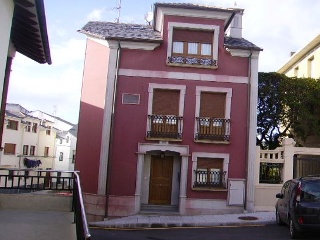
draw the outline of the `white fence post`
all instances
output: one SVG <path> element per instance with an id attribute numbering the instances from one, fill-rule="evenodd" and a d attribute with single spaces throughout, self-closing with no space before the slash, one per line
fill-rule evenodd
<path id="1" fill-rule="evenodd" d="M 282 178 L 284 182 L 288 180 L 293 178 L 293 165 L 294 149 L 295 141 L 291 138 L 286 138 L 283 140 L 284 154 L 284 159 L 283 174 Z"/>

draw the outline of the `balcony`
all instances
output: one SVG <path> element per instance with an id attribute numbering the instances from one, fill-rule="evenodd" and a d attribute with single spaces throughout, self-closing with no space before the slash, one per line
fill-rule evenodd
<path id="1" fill-rule="evenodd" d="M 147 139 L 150 140 L 174 141 L 181 141 L 182 139 L 182 125 L 183 117 L 170 115 L 148 115 L 148 124 Z"/>
<path id="2" fill-rule="evenodd" d="M 226 171 L 220 172 L 222 171 L 215 171 L 199 170 L 199 169 L 194 171 L 195 175 L 195 181 L 193 187 L 196 188 L 219 188 L 226 189 Z"/>
<path id="3" fill-rule="evenodd" d="M 196 141 L 208 142 L 212 142 L 229 143 L 230 141 L 230 119 L 217 118 L 211 117 L 197 117 L 196 120 L 197 126 L 195 138 Z"/>

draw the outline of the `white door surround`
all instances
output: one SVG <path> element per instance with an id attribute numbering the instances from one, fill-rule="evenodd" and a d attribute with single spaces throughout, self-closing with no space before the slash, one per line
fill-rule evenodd
<path id="1" fill-rule="evenodd" d="M 144 163 L 145 156 L 148 152 L 153 151 L 163 151 L 163 152 L 167 151 L 179 153 L 181 157 L 181 167 L 180 171 L 181 175 L 180 177 L 179 210 L 179 214 L 184 214 L 185 210 L 186 195 L 187 183 L 187 172 L 188 166 L 189 150 L 189 146 L 183 145 L 177 145 L 165 143 L 138 143 L 138 150 L 137 155 L 138 153 L 137 170 L 136 184 L 135 199 L 135 213 L 138 213 L 140 211 L 142 192 L 142 183 Z"/>

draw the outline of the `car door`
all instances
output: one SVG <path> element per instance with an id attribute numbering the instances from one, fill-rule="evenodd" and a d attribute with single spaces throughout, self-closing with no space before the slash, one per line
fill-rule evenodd
<path id="1" fill-rule="evenodd" d="M 288 207 L 290 196 L 289 192 L 290 180 L 284 183 L 280 193 L 282 197 L 278 198 L 277 205 L 277 210 L 279 214 L 282 221 L 287 222 L 287 215 Z"/>

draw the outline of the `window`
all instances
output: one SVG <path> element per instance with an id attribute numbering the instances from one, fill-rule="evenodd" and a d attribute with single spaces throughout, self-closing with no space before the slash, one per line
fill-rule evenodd
<path id="1" fill-rule="evenodd" d="M 5 143 L 4 150 L 4 154 L 13 155 L 15 154 L 16 148 L 16 144 L 9 143 Z"/>
<path id="2" fill-rule="evenodd" d="M 227 154 L 207 153 L 195 152 L 192 157 L 193 165 L 192 164 L 193 172 L 193 189 L 203 188 L 212 189 L 227 189 L 227 173 L 229 161 L 229 155 Z"/>
<path id="3" fill-rule="evenodd" d="M 18 130 L 18 121 L 10 120 L 8 120 L 7 127 L 7 129 L 16 130 Z"/>
<path id="4" fill-rule="evenodd" d="M 217 68 L 218 52 L 218 46 L 219 26 L 212 25 L 188 24 L 183 23 L 169 22 L 168 47 L 167 53 L 168 61 L 168 65 L 180 66 L 178 65 L 188 66 L 192 65 L 193 66 L 202 67 Z"/>
<path id="5" fill-rule="evenodd" d="M 48 157 L 49 155 L 49 147 L 45 147 L 44 150 L 44 157 Z"/>
<path id="6" fill-rule="evenodd" d="M 33 123 L 32 126 L 32 131 L 33 133 L 37 133 L 37 129 L 38 125 L 37 123 Z"/>
<path id="7" fill-rule="evenodd" d="M 34 156 L 35 154 L 35 146 L 32 146 L 31 144 L 30 149 L 30 156 Z"/>
<path id="8" fill-rule="evenodd" d="M 61 139 L 63 138 L 59 139 L 60 144 L 64 143 L 63 142 L 63 139 Z"/>
<path id="9" fill-rule="evenodd" d="M 196 110 L 195 117 L 196 115 L 195 134 L 195 140 L 198 141 L 224 142 L 228 143 L 230 140 L 230 113 L 231 103 L 232 89 L 224 88 L 219 88 L 197 87 L 196 90 Z"/>
<path id="10" fill-rule="evenodd" d="M 314 57 L 313 55 L 312 57 L 308 59 L 308 77 L 311 78 L 315 78 L 315 72 L 314 74 L 315 70 Z"/>
<path id="11" fill-rule="evenodd" d="M 50 135 L 51 133 L 51 126 L 48 126 L 46 130 L 46 135 Z"/>
<path id="12" fill-rule="evenodd" d="M 70 138 L 71 137 L 67 136 L 66 141 L 66 143 L 69 143 Z"/>
<path id="13" fill-rule="evenodd" d="M 72 163 L 75 163 L 75 160 L 76 152 L 77 151 L 73 150 L 72 161 Z"/>
<path id="14" fill-rule="evenodd" d="M 158 139 L 166 139 L 178 141 L 182 139 L 182 124 L 183 116 L 182 118 L 185 90 L 185 86 L 180 86 L 160 84 L 150 84 L 149 91 L 148 122 L 147 138 Z"/>
<path id="15" fill-rule="evenodd" d="M 25 131 L 27 132 L 31 132 L 31 122 L 29 121 L 26 122 Z"/>
<path id="16" fill-rule="evenodd" d="M 23 145 L 23 155 L 28 155 L 28 151 L 29 147 L 28 145 Z"/>
<path id="17" fill-rule="evenodd" d="M 60 152 L 59 157 L 59 161 L 63 161 L 63 152 Z"/>

